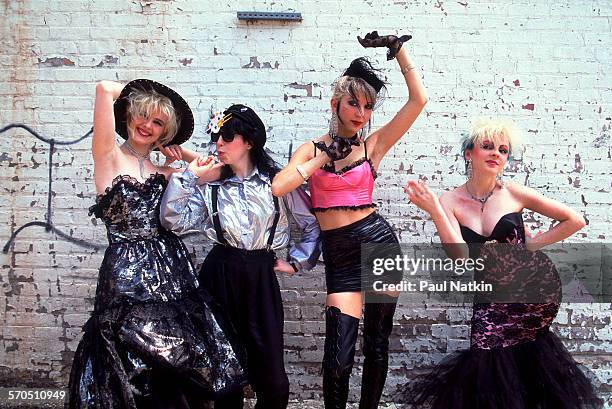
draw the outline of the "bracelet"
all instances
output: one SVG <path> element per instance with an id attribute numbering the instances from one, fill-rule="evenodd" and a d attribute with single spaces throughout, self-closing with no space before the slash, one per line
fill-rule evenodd
<path id="1" fill-rule="evenodd" d="M 404 75 L 408 72 L 416 68 L 413 64 L 409 64 L 401 68 L 400 72 Z"/>
<path id="2" fill-rule="evenodd" d="M 290 264 L 294 271 L 294 273 L 297 273 L 299 269 L 298 268 L 295 263 L 296 262 L 289 262 L 289 264 Z"/>
<path id="3" fill-rule="evenodd" d="M 301 165 L 297 165 L 296 168 L 297 172 L 301 175 L 304 181 L 306 181 L 308 180 L 309 176 L 305 170 Z"/>

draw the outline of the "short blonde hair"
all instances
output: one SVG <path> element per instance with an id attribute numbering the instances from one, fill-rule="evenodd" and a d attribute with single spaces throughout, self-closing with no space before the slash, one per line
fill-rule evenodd
<path id="1" fill-rule="evenodd" d="M 514 153 L 520 152 L 522 148 L 523 137 L 522 133 L 512 120 L 505 118 L 491 118 L 481 117 L 475 119 L 472 123 L 469 133 L 464 136 L 462 140 L 461 153 L 465 159 L 465 151 L 474 149 L 475 144 L 479 144 L 486 140 L 499 144 L 505 138 L 509 145 L 509 158 L 514 158 Z"/>
<path id="2" fill-rule="evenodd" d="M 169 98 L 153 90 L 145 90 L 136 88 L 129 93 L 127 99 L 128 103 L 127 110 L 127 121 L 129 124 L 134 117 L 143 117 L 147 118 L 157 113 L 164 114 L 167 118 L 165 124 L 164 131 L 158 142 L 163 146 L 167 144 L 173 139 L 177 132 L 180 124 L 180 120 L 177 115 L 174 106 Z"/>

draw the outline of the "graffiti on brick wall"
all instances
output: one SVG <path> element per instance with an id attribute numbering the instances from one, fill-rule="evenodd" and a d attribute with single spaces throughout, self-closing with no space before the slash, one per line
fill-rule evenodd
<path id="1" fill-rule="evenodd" d="M 71 236 L 55 226 L 53 220 L 52 184 L 53 184 L 52 172 L 53 164 L 53 154 L 56 146 L 63 146 L 76 144 L 87 138 L 91 137 L 93 130 L 92 129 L 82 136 L 75 139 L 67 141 L 44 137 L 25 124 L 17 123 L 12 123 L 0 129 L 0 135 L 14 128 L 21 128 L 28 132 L 33 136 L 43 142 L 49 144 L 48 171 L 48 177 L 47 208 L 45 221 L 34 221 L 28 222 L 19 227 L 13 232 L 8 240 L 3 247 L 3 252 L 7 254 L 11 246 L 17 237 L 24 229 L 36 226 L 44 228 L 46 232 L 52 233 L 64 240 L 85 248 L 96 249 L 101 249 L 106 246 Z"/>

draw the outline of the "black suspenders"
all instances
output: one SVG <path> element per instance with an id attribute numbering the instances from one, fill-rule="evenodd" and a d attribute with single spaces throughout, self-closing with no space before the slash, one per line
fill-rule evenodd
<path id="1" fill-rule="evenodd" d="M 212 188 L 211 193 L 212 215 L 214 228 L 216 233 L 218 242 L 223 245 L 227 245 L 228 244 L 226 240 L 223 235 L 220 223 L 220 218 L 219 220 L 217 201 L 218 203 L 218 195 L 219 185 L 212 185 L 211 188 Z"/>
<path id="2" fill-rule="evenodd" d="M 218 242 L 223 245 L 228 245 L 227 241 L 223 235 L 220 222 L 218 208 L 218 195 L 219 185 L 211 185 L 211 198 L 212 212 L 213 224 L 217 237 Z M 279 202 L 277 197 L 273 195 L 273 200 L 275 211 L 274 219 L 267 242 L 266 249 L 271 250 L 277 226 L 280 216 Z"/>
<path id="3" fill-rule="evenodd" d="M 277 197 L 276 196 L 272 196 L 273 198 L 275 213 L 274 219 L 271 228 L 267 243 L 267 250 L 271 250 L 272 247 L 275 234 L 280 215 L 279 202 Z"/>

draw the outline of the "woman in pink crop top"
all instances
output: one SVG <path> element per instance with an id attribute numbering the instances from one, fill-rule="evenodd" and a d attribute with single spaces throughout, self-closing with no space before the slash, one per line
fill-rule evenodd
<path id="1" fill-rule="evenodd" d="M 358 326 L 363 307 L 364 313 L 364 362 L 360 405 L 360 409 L 377 408 L 385 382 L 388 366 L 388 339 L 391 332 L 398 293 L 378 293 L 371 303 L 370 296 L 375 293 L 369 281 L 362 280 L 361 265 L 361 243 L 388 243 L 382 253 L 378 252 L 373 257 L 393 257 L 399 250 L 398 240 L 388 223 L 375 211 L 372 196 L 376 170 L 384 156 L 408 130 L 421 112 L 426 102 L 426 94 L 418 71 L 402 44 L 412 36 L 380 36 L 374 31 L 358 41 L 365 47 L 388 47 L 387 59 L 396 58 L 407 85 L 409 99 L 392 120 L 368 136 L 372 112 L 379 104 L 386 89 L 375 68 L 364 58 L 355 59 L 334 84 L 331 102 L 332 115 L 329 131 L 315 140 L 307 142 L 298 148 L 288 164 L 274 179 L 271 190 L 275 196 L 283 196 L 308 180 L 314 211 L 321 227 L 327 287 L 326 312 L 326 336 L 323 363 L 323 388 L 325 408 L 345 408 L 347 400 L 350 376 L 353 365 Z M 395 282 L 401 280 L 401 273 L 388 276 L 376 277 L 376 280 Z M 362 293 L 366 296 L 365 308 Z"/>

